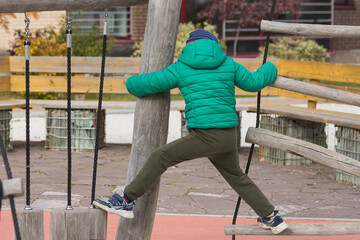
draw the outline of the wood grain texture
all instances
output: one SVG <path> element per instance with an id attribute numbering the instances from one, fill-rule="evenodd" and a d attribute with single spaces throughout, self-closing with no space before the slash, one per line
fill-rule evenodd
<path id="1" fill-rule="evenodd" d="M 9 72 L 9 58 L 11 57 L 7 56 L 0 56 L 0 72 Z"/>
<path id="2" fill-rule="evenodd" d="M 284 231 L 276 236 L 318 236 L 341 235 L 358 235 L 360 232 L 360 222 L 338 222 L 336 223 L 306 223 L 288 224 L 289 228 Z M 265 230 L 256 225 L 225 225 L 225 234 L 228 235 L 275 235 L 269 230 Z"/>
<path id="3" fill-rule="evenodd" d="M 135 109 L 133 139 L 127 178 L 127 183 L 133 180 L 147 160 L 153 150 L 166 143 L 167 139 L 170 104 L 170 96 L 169 92 L 165 92 L 138 98 Z M 177 31 L 180 13 L 181 0 L 175 0 L 171 1 L 163 0 L 149 0 L 148 10 L 144 41 L 140 67 L 140 73 L 144 73 L 161 70 L 172 63 L 176 43 Z M 150 240 L 154 220 L 158 194 L 159 184 L 159 180 L 157 180 L 140 199 L 138 199 L 134 208 L 135 219 L 128 219 L 120 218 L 116 239 L 121 240 Z"/>
<path id="4" fill-rule="evenodd" d="M 260 28 L 262 32 L 284 33 L 293 35 L 314 36 L 319 36 L 333 38 L 360 38 L 360 27 L 358 26 L 331 25 L 317 24 L 308 24 L 290 23 L 262 20 L 261 23 Z"/>
<path id="5" fill-rule="evenodd" d="M 331 100 L 336 102 L 350 104 L 348 105 L 360 106 L 360 95 L 336 89 L 329 88 L 314 84 L 312 84 L 292 79 L 279 76 L 273 83 L 268 86 L 282 89 L 299 93 Z"/>
<path id="6" fill-rule="evenodd" d="M 279 59 L 279 75 L 292 78 L 292 77 L 313 79 L 340 82 L 352 83 L 356 83 L 360 84 L 360 65 L 356 65 L 336 63 L 319 62 L 307 61 L 302 61 Z"/>
<path id="7" fill-rule="evenodd" d="M 294 154 L 330 167 L 360 177 L 360 161 L 355 160 L 351 158 L 338 153 L 327 149 L 318 145 L 284 135 L 265 129 L 258 128 L 254 128 L 250 127 L 246 135 L 245 141 L 248 143 L 252 143 L 267 147 L 269 147 L 277 149 Z"/>
<path id="8" fill-rule="evenodd" d="M 24 186 L 21 178 L 14 178 L 12 179 L 7 179 L 0 181 L 2 182 L 3 190 L 3 198 L 7 198 L 9 195 L 13 195 L 14 197 L 18 196 L 22 196 L 24 193 Z"/>
<path id="9" fill-rule="evenodd" d="M 90 235 L 89 239 L 92 240 L 106 240 L 107 238 L 107 212 L 104 211 L 96 208 L 92 209 L 89 208 L 88 216 L 90 220 Z"/>
<path id="10" fill-rule="evenodd" d="M 351 128 L 360 129 L 360 115 L 340 112 L 323 110 L 317 109 L 310 109 L 299 107 L 290 106 L 284 105 L 272 105 L 268 106 L 261 106 L 261 113 L 271 114 L 275 114 L 277 115 L 295 119 L 301 119 L 315 122 L 328 123 Z M 248 111 L 252 112 L 256 112 L 256 106 L 249 106 Z"/>
<path id="11" fill-rule="evenodd" d="M 66 57 L 59 56 L 59 57 L 51 56 L 53 57 L 46 57 L 32 56 L 30 62 L 30 71 L 33 73 L 67 73 L 67 64 Z M 106 57 L 106 74 L 138 74 L 139 70 L 139 58 L 117 57 Z M 100 73 L 101 61 L 101 57 L 72 57 L 71 61 L 72 63 L 72 73 L 89 73 L 96 74 Z M 14 56 L 9 58 L 10 64 L 10 72 L 25 72 L 25 61 L 23 56 Z"/>
<path id="12" fill-rule="evenodd" d="M 75 239 L 84 240 L 90 239 L 90 227 L 91 229 L 89 214 L 89 208 L 75 208 L 72 210 L 65 210 L 65 207 L 60 209 L 50 209 L 50 240 L 71 240 Z"/>
<path id="13" fill-rule="evenodd" d="M 60 1 L 48 0 L 28 0 L 25 2 L 22 0 L 0 0 L 0 13 L 20 13 L 27 12 L 46 11 L 50 11 L 67 10 L 72 11 L 77 10 L 96 9 L 107 8 L 113 6 L 130 6 L 138 4 L 147 3 L 147 0 L 88 0 L 84 1 L 72 0 L 64 0 Z"/>
<path id="14" fill-rule="evenodd" d="M 10 91 L 10 76 L 0 76 L 0 92 L 5 92 Z"/>
<path id="15" fill-rule="evenodd" d="M 30 92 L 67 92 L 67 76 L 30 76 Z M 71 89 L 73 93 L 99 93 L 99 77 L 73 76 L 71 80 Z M 126 81 L 126 77 L 122 77 L 105 77 L 104 84 L 104 93 L 112 93 L 127 94 L 128 92 L 125 85 Z M 10 90 L 16 92 L 20 92 L 25 91 L 25 76 L 19 75 L 11 75 L 11 85 Z"/>
<path id="16" fill-rule="evenodd" d="M 44 221 L 43 210 L 41 209 L 23 210 L 25 209 L 16 209 L 21 237 L 22 240 L 32 240 L 36 239 L 43 240 L 44 238 Z M 14 232 L 13 237 L 13 239 L 16 240 L 16 236 Z"/>

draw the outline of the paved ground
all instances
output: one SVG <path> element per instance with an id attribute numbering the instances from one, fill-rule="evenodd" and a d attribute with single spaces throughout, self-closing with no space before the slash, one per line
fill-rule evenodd
<path id="1" fill-rule="evenodd" d="M 259 162 L 255 155 L 250 170 L 250 176 L 271 200 L 282 213 L 286 217 L 359 219 L 360 213 L 360 188 L 334 181 L 334 170 L 318 164 L 314 164 L 310 166 L 289 166 L 283 167 Z M 233 214 L 237 198 L 235 193 L 207 159 L 196 159 L 169 169 L 162 177 L 157 213 L 176 214 L 227 215 Z M 48 208 L 66 206 L 67 172 L 67 152 L 45 150 L 42 142 L 31 144 L 31 206 L 36 207 Z M 108 145 L 99 151 L 99 159 L 96 195 L 101 196 L 109 195 L 116 187 L 125 185 L 130 149 L 130 145 Z M 72 190 L 72 198 L 73 206 L 89 206 L 90 202 L 93 158 L 92 151 L 84 153 L 73 153 Z M 8 155 L 14 177 L 20 177 L 25 178 L 25 146 L 23 142 L 14 142 L 12 151 Z M 238 215 L 243 216 L 255 216 L 255 213 L 243 202 Z M 240 156 L 241 166 L 245 166 L 248 153 L 248 148 L 243 148 Z M 25 206 L 25 197 L 16 199 L 17 207 Z M 0 178 L 7 178 L 3 166 L 0 170 Z M 9 202 L 4 202 L 6 208 Z"/>

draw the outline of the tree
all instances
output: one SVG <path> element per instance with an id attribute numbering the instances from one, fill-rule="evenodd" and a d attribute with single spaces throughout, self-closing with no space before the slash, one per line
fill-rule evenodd
<path id="1" fill-rule="evenodd" d="M 235 40 L 234 43 L 234 57 L 236 53 L 237 44 L 241 28 L 259 26 L 260 21 L 263 19 L 267 19 L 269 16 L 272 4 L 272 0 L 208 0 L 208 4 L 206 8 L 200 12 L 197 17 L 204 18 L 211 23 L 213 23 L 215 19 L 219 21 L 223 21 L 226 19 L 231 19 L 238 18 L 238 22 Z M 276 4 L 275 14 L 286 12 L 291 14 L 298 18 L 301 0 L 278 0 Z"/>

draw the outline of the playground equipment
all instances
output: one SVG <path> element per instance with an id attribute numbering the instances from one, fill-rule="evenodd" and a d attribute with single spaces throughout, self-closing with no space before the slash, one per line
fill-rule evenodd
<path id="1" fill-rule="evenodd" d="M 181 1 L 150 0 L 142 57 L 140 68 L 140 73 L 160 70 L 172 63 Z M 134 134 L 128 174 L 128 182 L 132 180 L 145 162 L 152 150 L 166 142 L 168 116 L 169 112 L 169 92 L 139 98 L 135 110 L 135 117 Z M 148 1 L 103 0 L 99 1 L 89 1 L 85 4 L 74 0 L 67 0 L 55 3 L 49 0 L 36 1 L 30 0 L 25 3 L 19 0 L 0 1 L 0 10 L 8 12 L 20 12 L 50 10 L 73 10 L 97 8 L 104 8 L 116 5 L 131 5 Z M 150 239 L 155 210 L 159 184 L 156 182 L 142 199 L 138 201 L 135 209 L 136 221 L 121 219 L 119 225 L 117 239 L 126 238 L 126 233 L 136 239 Z M 55 210 L 51 213 L 55 222 L 51 231 L 52 236 L 79 236 L 83 233 L 85 237 L 90 236 L 89 229 L 98 229 L 91 222 L 87 222 L 89 218 L 89 212 L 93 213 L 93 209 L 72 209 L 71 204 L 71 171 L 68 183 L 68 209 L 59 211 Z M 331 94 L 326 95 L 327 90 L 321 89 L 311 95 L 318 97 L 353 104 L 354 101 L 359 103 L 359 96 L 335 91 Z M 280 77 L 274 82 L 273 87 L 280 88 L 302 93 L 308 93 L 309 85 L 302 83 L 290 84 L 291 80 Z M 33 222 L 34 226 L 23 225 L 20 229 L 30 230 L 43 228 L 41 221 L 26 221 L 26 223 Z M 333 225 L 324 225 L 322 229 L 320 225 L 312 225 L 320 229 L 314 234 L 318 235 L 330 233 L 327 229 Z M 26 216 L 35 219 L 42 215 L 42 211 L 38 214 L 34 209 L 23 210 L 29 215 L 33 212 L 33 216 Z M 355 223 L 346 234 L 358 233 Z M 299 225 L 295 225 L 293 234 L 305 234 L 300 231 L 294 231 L 298 227 L 305 229 Z M 263 230 L 254 230 L 253 234 L 264 234 Z M 34 239 L 42 239 L 44 234 L 40 232 Z M 104 218 L 98 217 L 96 222 L 105 222 Z M 229 226 L 231 234 L 240 234 L 230 229 L 235 226 Z M 96 164 L 94 160 L 94 176 L 96 177 Z M 85 229 L 78 225 L 79 221 L 84 225 Z M 25 53 L 26 66 L 29 59 Z M 339 222 L 337 227 L 346 226 Z M 72 46 L 68 45 L 68 53 L 70 51 Z M 71 161 L 69 161 L 69 169 L 71 169 Z M 94 159 L 98 158 L 95 152 Z M 93 185 L 97 182 L 95 177 Z M 68 75 L 71 76 L 69 68 Z M 101 99 L 99 105 L 101 110 Z M 92 199 L 95 194 L 93 190 Z M 18 233 L 16 238 L 20 239 Z"/>
<path id="2" fill-rule="evenodd" d="M 172 62 L 175 45 L 176 37 L 181 1 L 161 1 L 149 0 L 149 8 L 144 45 L 144 49 L 140 69 L 140 73 L 163 69 Z M 166 142 L 167 132 L 167 124 L 158 124 L 159 118 L 168 123 L 169 105 L 169 94 L 165 93 L 139 99 L 136 108 L 135 118 L 139 120 L 135 124 L 134 141 L 132 151 L 128 176 L 128 180 L 132 178 L 138 172 L 152 150 Z M 0 1 L 0 5 L 6 9 L 6 12 L 21 12 L 49 10 L 71 10 L 102 8 L 119 5 L 132 5 L 146 2 L 145 1 L 133 1 L 89 1 L 85 4 L 77 1 L 64 1 L 56 3 L 52 1 L 42 1 L 26 2 Z M 116 237 L 123 239 L 126 234 L 131 235 L 135 235 L 137 239 L 150 239 L 156 205 L 158 184 L 154 184 L 153 190 L 137 202 L 136 214 L 138 221 L 128 222 L 121 220 L 119 224 L 119 230 L 125 226 L 126 231 L 122 231 L 121 235 Z M 60 212 L 60 222 L 64 222 L 65 218 L 69 220 L 73 217 L 79 217 L 78 221 L 83 219 L 81 210 L 77 215 L 74 209 L 70 210 L 71 201 L 67 210 Z M 55 235 L 61 234 L 68 237 L 75 236 L 71 233 L 80 234 L 70 229 L 75 226 L 62 224 L 60 229 L 61 233 L 54 233 Z M 23 228 L 32 229 L 44 229 L 42 224 L 36 226 L 26 226 Z M 85 225 L 84 232 L 95 226 Z M 43 239 L 43 235 L 40 234 L 33 239 Z M 140 141 L 140 139 L 152 139 L 152 141 Z M 146 124 L 142 123 L 143 119 L 146 119 Z M 27 210 L 27 214 L 35 210 Z M 103 238 L 93 237 L 97 239 L 105 239 Z M 146 138 L 143 137 L 146 132 Z M 20 239 L 19 233 L 17 238 Z"/>
<path id="3" fill-rule="evenodd" d="M 256 129 L 252 128 L 249 129 L 246 138 L 247 142 L 252 143 L 248 162 L 245 173 L 248 173 L 255 144 L 266 146 L 286 151 L 332 167 L 359 176 L 359 169 L 360 165 L 358 161 L 352 159 L 328 150 L 313 144 L 289 137 L 263 129 L 258 129 L 260 116 L 260 103 L 261 91 L 258 95 Z M 272 22 L 272 17 L 276 2 L 276 0 L 274 0 L 271 11 L 269 21 L 262 21 L 260 30 L 267 33 L 267 41 L 265 47 L 264 64 L 266 61 L 267 50 L 270 32 L 276 32 L 290 34 L 298 34 L 304 36 L 309 35 L 313 35 L 329 37 L 360 37 L 360 27 L 350 26 L 336 26 L 330 25 L 328 26 L 308 24 L 296 24 Z M 356 94 L 351 94 L 335 93 L 330 89 L 299 82 L 288 79 L 279 76 L 271 85 L 275 87 L 339 102 L 359 106 L 360 95 Z M 283 232 L 283 235 L 324 235 L 359 234 L 360 223 L 336 223 L 336 228 L 334 223 L 325 223 L 321 224 L 292 224 L 288 229 Z M 241 198 L 239 197 L 234 213 L 233 224 L 225 226 L 225 234 L 230 235 L 235 239 L 235 235 L 267 235 L 269 231 L 265 231 L 257 226 L 252 225 L 240 226 L 236 226 L 235 224 Z"/>

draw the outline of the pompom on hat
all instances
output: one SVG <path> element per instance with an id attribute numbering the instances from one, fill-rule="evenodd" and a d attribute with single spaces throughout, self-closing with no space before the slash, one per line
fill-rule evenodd
<path id="1" fill-rule="evenodd" d="M 207 39 L 215 41 L 218 43 L 218 41 L 216 37 L 212 34 L 209 32 L 205 30 L 196 30 L 192 32 L 191 31 L 189 39 L 186 42 L 186 44 L 190 42 L 195 41 L 201 39 Z"/>

